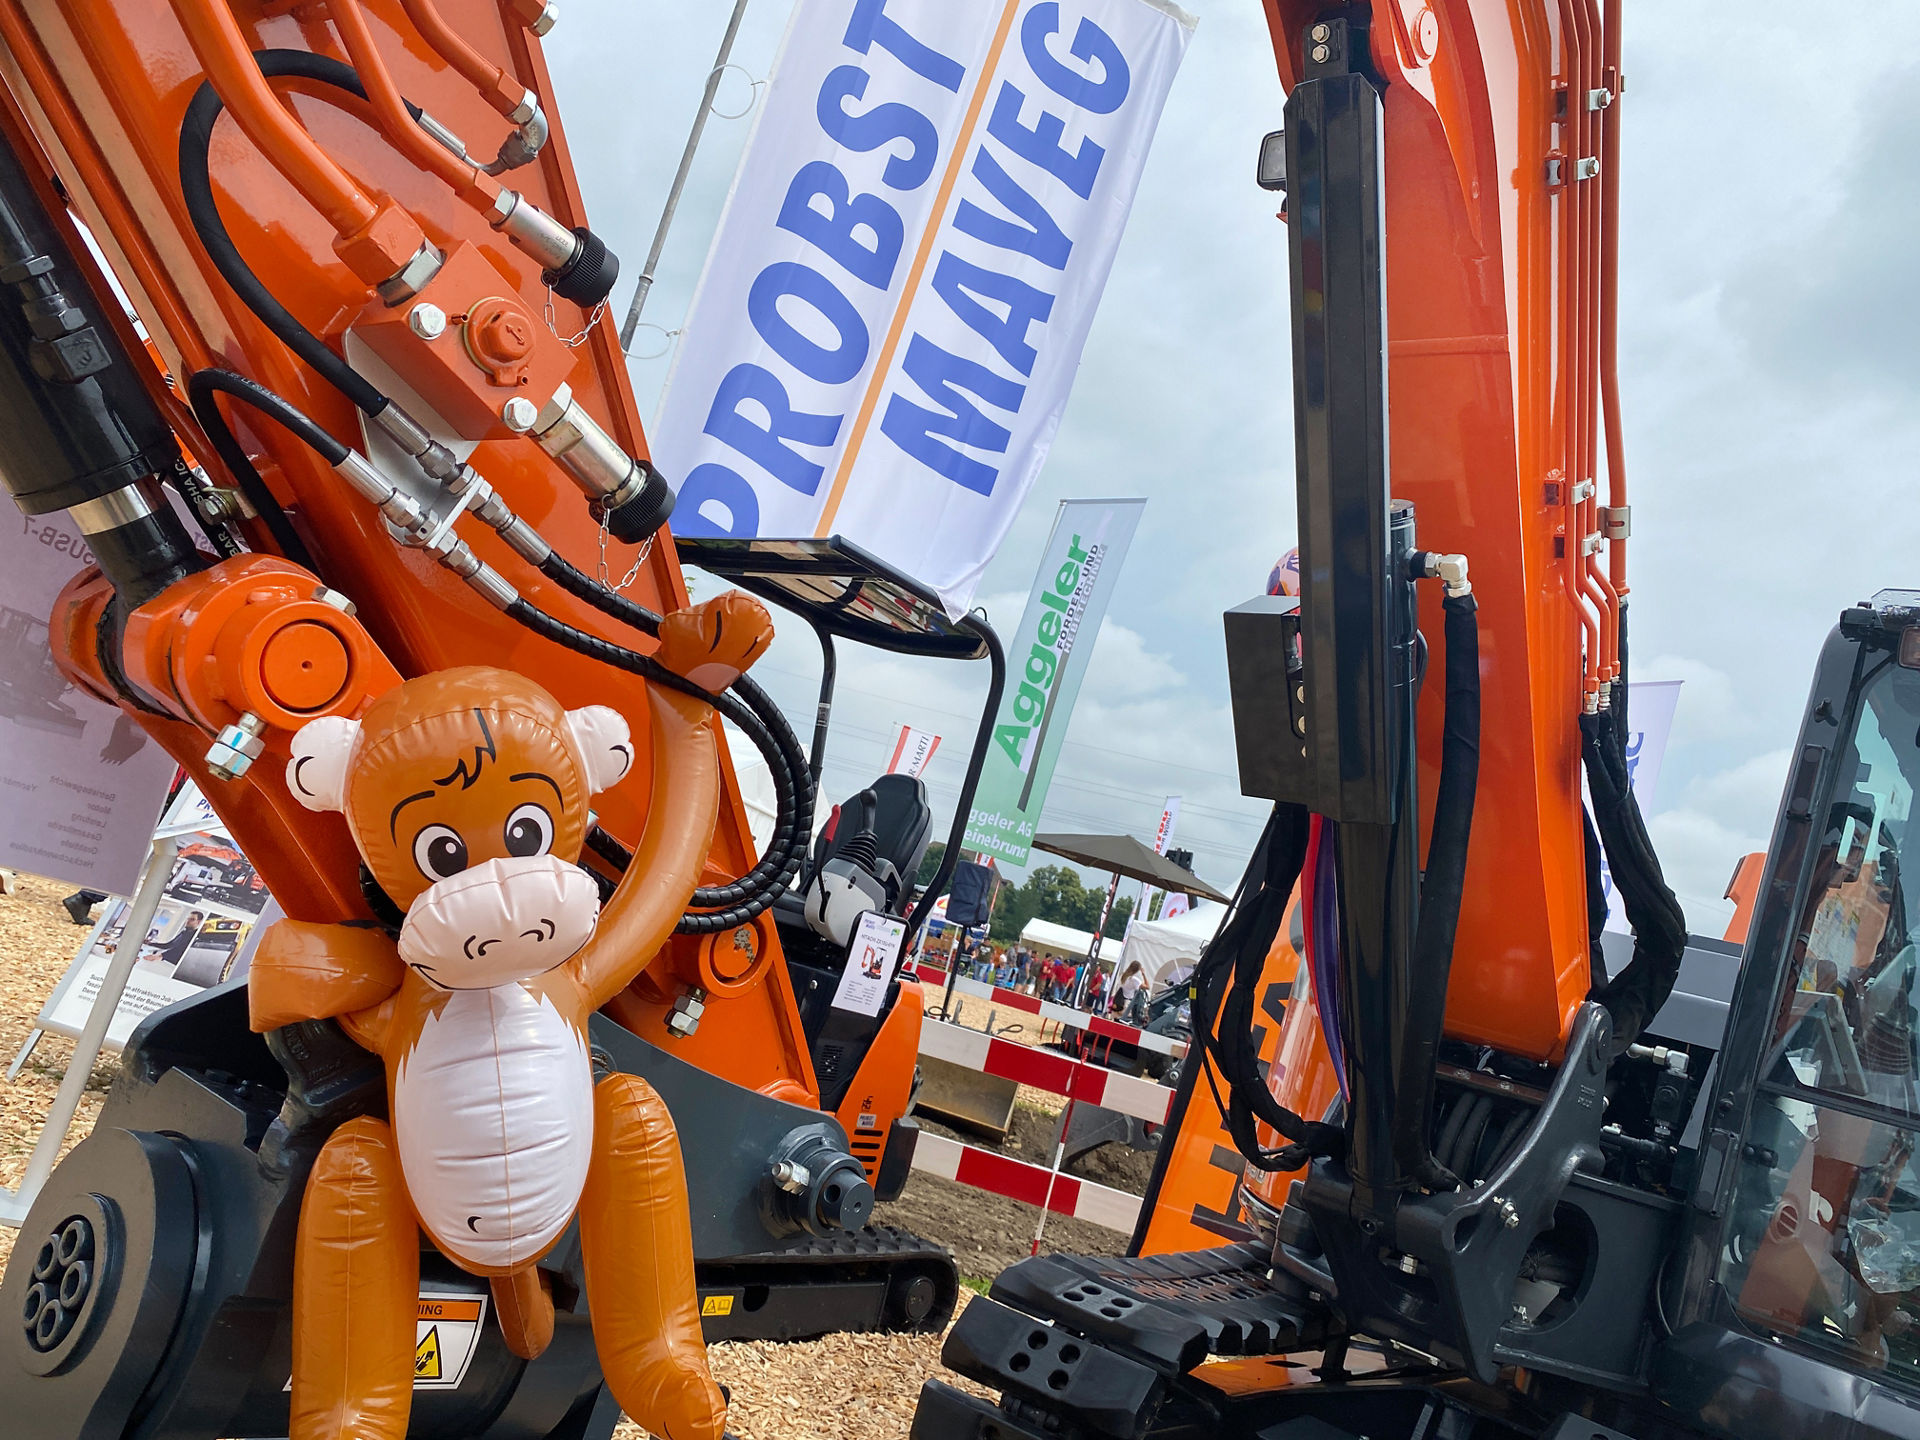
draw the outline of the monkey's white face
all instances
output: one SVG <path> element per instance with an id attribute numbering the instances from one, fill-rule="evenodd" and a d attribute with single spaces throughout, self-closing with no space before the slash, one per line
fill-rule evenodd
<path id="1" fill-rule="evenodd" d="M 397 943 L 401 959 L 432 985 L 447 990 L 487 989 L 539 975 L 571 959 L 589 940 L 597 923 L 600 905 L 597 886 L 586 871 L 553 855 L 493 858 L 436 882 L 418 896 L 409 909 Z"/>

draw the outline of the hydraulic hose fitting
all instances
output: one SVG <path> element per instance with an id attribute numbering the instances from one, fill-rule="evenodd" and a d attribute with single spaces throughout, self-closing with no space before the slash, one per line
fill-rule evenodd
<path id="1" fill-rule="evenodd" d="M 541 411 L 530 432 L 544 451 L 561 463 L 605 519 L 609 532 L 625 543 L 638 544 L 659 529 L 673 512 L 673 495 L 664 478 L 652 466 L 631 458 L 576 400 L 569 385 L 562 385 Z"/>
<path id="2" fill-rule="evenodd" d="M 529 164 L 542 152 L 549 137 L 549 123 L 536 98 L 530 91 L 520 107 L 508 118 L 518 127 L 502 141 L 495 160 L 482 168 L 485 174 L 496 176 Z"/>
<path id="3" fill-rule="evenodd" d="M 1472 586 L 1468 577 L 1468 560 L 1464 555 L 1422 551 L 1417 551 L 1409 558 L 1413 578 L 1438 578 L 1443 582 L 1444 592 L 1448 598 L 1460 598 L 1472 593 Z"/>
<path id="4" fill-rule="evenodd" d="M 536 37 L 543 37 L 551 31 L 557 21 L 558 15 L 556 0 L 511 0 L 511 9 L 523 26 Z"/>
<path id="5" fill-rule="evenodd" d="M 542 281 L 559 296 L 589 310 L 607 298 L 619 275 L 619 262 L 601 239 L 584 226 L 569 230 L 513 190 L 502 190 L 494 204 L 489 223 L 543 267 Z"/>

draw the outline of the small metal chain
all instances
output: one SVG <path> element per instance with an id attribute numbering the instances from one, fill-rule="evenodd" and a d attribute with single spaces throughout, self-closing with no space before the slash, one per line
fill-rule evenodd
<path id="1" fill-rule="evenodd" d="M 635 582 L 642 566 L 650 555 L 654 538 L 651 534 L 642 543 L 637 552 L 632 565 L 622 580 L 616 584 L 610 581 L 607 554 L 609 532 L 604 507 L 601 515 L 598 539 L 599 551 L 597 578 L 600 584 L 617 594 L 623 592 Z"/>
<path id="2" fill-rule="evenodd" d="M 587 340 L 605 312 L 607 302 L 604 296 L 587 316 L 582 329 L 570 337 L 560 335 L 557 328 L 554 304 L 554 293 L 550 287 L 546 291 L 544 317 L 548 330 L 569 349 L 577 348 Z"/>

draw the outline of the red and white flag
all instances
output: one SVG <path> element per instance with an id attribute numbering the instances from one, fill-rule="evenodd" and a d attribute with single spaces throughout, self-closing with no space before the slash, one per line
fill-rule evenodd
<path id="1" fill-rule="evenodd" d="M 888 774 L 899 773 L 914 778 L 920 777 L 933 756 L 941 740 L 939 735 L 902 724 L 887 770 Z"/>

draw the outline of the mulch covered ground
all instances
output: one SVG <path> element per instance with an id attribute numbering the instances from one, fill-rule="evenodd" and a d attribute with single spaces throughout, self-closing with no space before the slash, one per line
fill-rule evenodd
<path id="1" fill-rule="evenodd" d="M 710 1350 L 715 1377 L 732 1392 L 729 1430 L 743 1440 L 904 1440 L 921 1383 L 929 1376 L 967 1385 L 938 1364 L 941 1336 L 840 1335 L 804 1343 L 724 1342 Z M 1028 1254 L 1040 1212 L 1035 1207 L 915 1173 L 899 1201 L 879 1207 L 875 1221 L 906 1228 L 951 1247 L 967 1285 L 982 1289 L 1001 1269 Z M 36 1014 L 88 932 L 72 922 L 60 903 L 67 887 L 21 874 L 14 895 L 0 898 L 0 1072 L 24 1041 Z M 13 1084 L 0 1083 L 0 1185 L 17 1185 L 72 1051 L 70 1041 L 47 1035 Z M 972 1135 L 961 1138 L 1048 1165 L 1059 1098 L 1022 1087 L 1015 1125 L 1003 1143 Z M 1107 1146 L 1067 1167 L 1070 1172 L 1138 1193 L 1152 1157 Z M 1041 1250 L 1117 1254 L 1126 1237 L 1068 1217 L 1049 1215 Z M 67 1148 L 90 1131 L 118 1062 L 109 1056 L 94 1070 Z M 0 1226 L 0 1267 L 11 1253 L 15 1233 Z M 638 1440 L 639 1428 L 623 1421 L 621 1440 Z M 986 1016 L 968 1016 L 962 1022 L 984 1023 Z"/>

